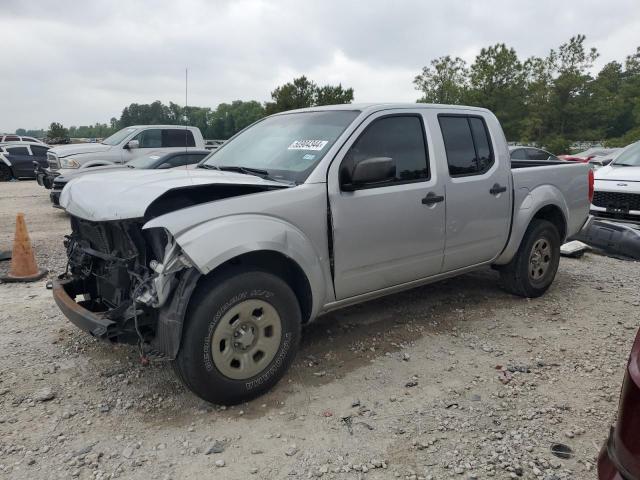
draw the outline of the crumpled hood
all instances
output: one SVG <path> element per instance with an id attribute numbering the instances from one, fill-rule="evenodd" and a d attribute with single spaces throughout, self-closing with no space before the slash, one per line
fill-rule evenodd
<path id="1" fill-rule="evenodd" d="M 615 166 L 615 164 L 595 170 L 594 177 L 596 181 L 619 181 L 640 182 L 640 166 L 636 167 Z"/>
<path id="2" fill-rule="evenodd" d="M 107 145 L 99 143 L 84 143 L 82 144 L 74 144 L 55 147 L 50 149 L 49 152 L 56 154 L 60 158 L 66 157 L 70 155 L 77 155 L 101 152 L 107 151 L 114 147 Z"/>
<path id="3" fill-rule="evenodd" d="M 266 189 L 273 187 L 286 188 L 287 184 L 263 179 L 256 176 L 224 171 L 198 169 L 194 170 L 178 169 L 150 170 L 122 169 L 91 175 L 83 175 L 73 179 L 64 187 L 60 199 L 60 205 L 70 214 L 90 221 L 108 221 L 143 217 L 150 204 L 159 197 L 170 190 L 209 185 L 213 188 L 217 185 L 245 185 L 262 186 Z"/>

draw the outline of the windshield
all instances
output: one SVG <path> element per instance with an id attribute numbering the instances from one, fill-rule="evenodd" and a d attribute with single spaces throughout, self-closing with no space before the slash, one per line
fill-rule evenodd
<path id="1" fill-rule="evenodd" d="M 100 143 L 104 144 L 114 146 L 112 145 L 117 145 L 122 142 L 125 138 L 135 131 L 137 128 L 129 127 L 121 130 L 115 133 L 104 140 Z"/>
<path id="2" fill-rule="evenodd" d="M 269 117 L 249 128 L 211 154 L 202 164 L 212 167 L 243 167 L 264 170 L 270 177 L 299 183 L 303 182 L 349 124 L 357 117 L 360 111 L 337 111 L 307 112 L 280 115 Z"/>
<path id="3" fill-rule="evenodd" d="M 632 166 L 640 166 L 640 141 L 630 145 L 619 154 L 612 163 L 613 165 Z"/>
<path id="4" fill-rule="evenodd" d="M 133 159 L 125 165 L 135 168 L 147 169 L 153 167 L 161 159 L 161 155 L 157 154 L 151 154 L 142 156 Z"/>

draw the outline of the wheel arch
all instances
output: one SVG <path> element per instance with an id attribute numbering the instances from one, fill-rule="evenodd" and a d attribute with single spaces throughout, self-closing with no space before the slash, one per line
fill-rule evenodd
<path id="1" fill-rule="evenodd" d="M 223 277 L 236 271 L 245 271 L 254 269 L 275 275 L 287 283 L 294 293 L 299 302 L 303 324 L 310 320 L 313 309 L 313 294 L 310 281 L 301 266 L 291 258 L 278 251 L 272 250 L 257 250 L 238 255 L 226 261 L 215 268 L 201 278 L 199 282 L 216 277 Z"/>
<path id="2" fill-rule="evenodd" d="M 524 237 L 526 231 L 533 219 L 541 219 L 549 221 L 557 227 L 562 241 L 564 242 L 568 231 L 568 222 L 569 210 L 563 195 L 558 189 L 550 185 L 543 185 L 531 191 L 523 189 L 526 193 L 520 195 L 516 194 L 516 199 L 521 198 L 520 204 L 514 209 L 511 234 L 508 242 L 505 248 L 495 261 L 494 265 L 505 265 L 510 262 L 517 251 Z"/>

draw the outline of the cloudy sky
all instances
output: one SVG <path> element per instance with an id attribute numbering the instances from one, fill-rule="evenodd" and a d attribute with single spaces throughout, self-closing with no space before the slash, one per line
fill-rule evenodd
<path id="1" fill-rule="evenodd" d="M 238 99 L 266 101 L 274 87 L 304 73 L 319 84 L 338 83 L 354 88 L 356 101 L 414 101 L 418 97 L 411 80 L 433 58 L 451 53 L 471 62 L 481 47 L 503 42 L 514 47 L 522 58 L 532 55 L 544 55 L 576 33 L 586 33 L 588 45 L 597 47 L 601 54 L 599 65 L 612 60 L 621 61 L 640 44 L 640 0 L 478 0 L 366 0 L 360 1 L 338 0 L 208 0 L 48 1 L 0 0 L 0 35 L 2 39 L 0 79 L 0 132 L 43 127 L 56 120 L 67 126 L 88 124 L 120 116 L 122 108 L 132 102 L 147 103 L 156 99 L 184 104 L 184 68 L 189 67 L 189 104 L 214 107 L 219 103 Z"/>

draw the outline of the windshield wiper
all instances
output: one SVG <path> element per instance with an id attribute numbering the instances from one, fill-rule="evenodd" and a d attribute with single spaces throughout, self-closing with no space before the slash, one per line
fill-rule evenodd
<path id="1" fill-rule="evenodd" d="M 637 165 L 625 163 L 614 163 L 611 165 L 618 166 L 633 167 L 640 166 L 640 165 Z"/>
<path id="2" fill-rule="evenodd" d="M 230 165 L 224 165 L 222 166 L 206 164 L 201 164 L 197 167 L 211 170 L 228 171 L 236 172 L 244 174 L 249 175 L 257 176 L 263 179 L 279 182 L 279 183 L 296 184 L 296 183 L 288 180 L 275 178 L 270 175 L 267 170 L 259 169 L 251 167 L 238 166 Z"/>

